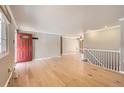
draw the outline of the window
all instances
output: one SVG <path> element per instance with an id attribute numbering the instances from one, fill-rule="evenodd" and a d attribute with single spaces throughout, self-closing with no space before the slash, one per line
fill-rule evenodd
<path id="1" fill-rule="evenodd" d="M 1 12 L 0 15 L 0 57 L 6 55 L 4 54 L 8 53 L 7 42 L 8 44 L 7 37 L 7 23 L 5 18 L 4 15 L 3 16 Z"/>

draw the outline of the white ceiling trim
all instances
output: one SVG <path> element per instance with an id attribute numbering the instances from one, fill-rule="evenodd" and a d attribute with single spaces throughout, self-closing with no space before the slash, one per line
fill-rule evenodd
<path id="1" fill-rule="evenodd" d="M 72 39 L 76 39 L 80 37 L 72 36 L 61 36 L 64 38 Z"/>
<path id="2" fill-rule="evenodd" d="M 31 30 L 30 31 L 24 30 L 19 29 L 20 32 L 29 33 L 37 33 L 46 34 L 57 35 L 62 36 L 59 34 L 47 32 L 43 32 L 36 30 L 35 31 Z"/>
<path id="3" fill-rule="evenodd" d="M 85 34 L 93 32 L 98 32 L 107 30 L 111 29 L 115 29 L 120 28 L 120 25 L 116 25 L 116 26 L 107 27 L 95 30 L 88 30 L 82 34 Z"/>

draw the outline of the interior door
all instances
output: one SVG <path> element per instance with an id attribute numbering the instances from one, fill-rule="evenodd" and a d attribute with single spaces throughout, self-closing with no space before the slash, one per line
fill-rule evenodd
<path id="1" fill-rule="evenodd" d="M 32 59 L 32 34 L 22 33 L 17 33 L 17 48 L 16 53 L 17 51 L 16 55 L 17 53 L 17 59 L 16 57 L 17 63 L 20 62 L 25 62 L 33 60 Z"/>

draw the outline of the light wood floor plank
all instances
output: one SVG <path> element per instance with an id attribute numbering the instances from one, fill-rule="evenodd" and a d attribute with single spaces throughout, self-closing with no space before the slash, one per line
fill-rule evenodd
<path id="1" fill-rule="evenodd" d="M 16 66 L 16 71 L 19 75 L 19 78 L 12 81 L 8 86 L 13 87 L 100 87 L 119 86 L 124 86 L 124 75 L 111 71 L 101 68 L 98 67 L 94 65 L 84 62 L 81 61 L 78 55 L 68 55 L 58 58 L 49 59 L 47 60 L 35 61 L 24 63 L 18 63 Z"/>

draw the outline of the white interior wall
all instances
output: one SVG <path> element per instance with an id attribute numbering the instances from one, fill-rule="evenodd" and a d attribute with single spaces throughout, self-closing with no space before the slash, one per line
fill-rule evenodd
<path id="1" fill-rule="evenodd" d="M 63 45 L 62 43 L 63 47 L 63 54 L 73 54 L 78 53 L 79 49 L 79 43 L 77 39 L 75 38 L 63 37 Z"/>
<path id="2" fill-rule="evenodd" d="M 85 48 L 96 49 L 102 49 L 106 50 L 104 49 L 109 50 L 120 50 L 120 27 L 116 27 L 118 28 L 108 29 L 104 29 L 100 31 L 95 31 L 87 33 L 84 34 L 84 46 Z"/>
<path id="3" fill-rule="evenodd" d="M 37 39 L 39 40 L 33 40 L 33 59 L 38 59 L 51 57 L 55 57 L 60 56 L 60 36 L 58 35 L 48 34 L 40 33 L 36 33 L 32 35 L 39 38 Z"/>

